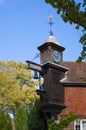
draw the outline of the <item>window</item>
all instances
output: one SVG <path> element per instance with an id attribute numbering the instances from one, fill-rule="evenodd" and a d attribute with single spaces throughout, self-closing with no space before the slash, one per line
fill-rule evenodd
<path id="1" fill-rule="evenodd" d="M 74 121 L 74 130 L 86 130 L 86 119 L 81 119 L 83 120 L 78 120 Z"/>
<path id="2" fill-rule="evenodd" d="M 80 130 L 80 120 L 76 120 L 74 123 L 75 129 L 73 130 Z"/>

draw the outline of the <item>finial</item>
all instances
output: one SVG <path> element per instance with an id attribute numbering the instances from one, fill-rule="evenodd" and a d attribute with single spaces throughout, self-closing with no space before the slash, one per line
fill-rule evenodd
<path id="1" fill-rule="evenodd" d="M 51 21 L 47 24 L 50 24 L 50 35 L 53 35 L 52 28 L 53 23 L 54 24 L 52 21 L 53 16 L 48 16 L 48 17 L 50 20 Z"/>

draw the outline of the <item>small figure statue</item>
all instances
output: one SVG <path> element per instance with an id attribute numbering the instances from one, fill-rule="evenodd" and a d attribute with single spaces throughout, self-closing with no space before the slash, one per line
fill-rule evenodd
<path id="1" fill-rule="evenodd" d="M 44 79 L 41 75 L 39 79 L 39 88 L 40 90 L 44 90 Z"/>

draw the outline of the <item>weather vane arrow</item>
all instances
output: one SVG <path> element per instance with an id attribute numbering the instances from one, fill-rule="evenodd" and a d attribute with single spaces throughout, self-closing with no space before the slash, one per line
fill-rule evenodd
<path id="1" fill-rule="evenodd" d="M 50 21 L 48 24 L 50 25 L 50 35 L 53 35 L 52 28 L 53 23 L 54 24 L 52 21 L 53 16 L 49 16 L 47 17 L 51 20 Z"/>

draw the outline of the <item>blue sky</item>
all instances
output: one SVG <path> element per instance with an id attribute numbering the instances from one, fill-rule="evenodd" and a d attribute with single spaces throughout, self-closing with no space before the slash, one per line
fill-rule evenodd
<path id="1" fill-rule="evenodd" d="M 48 22 L 49 22 L 48 16 L 52 15 L 53 17 L 53 22 L 55 23 L 53 26 L 53 30 L 52 28 L 55 37 L 57 38 L 59 42 L 65 49 L 63 56 L 64 61 L 75 61 L 79 55 L 81 51 L 81 46 L 79 42 L 79 37 L 81 36 L 81 32 L 77 30 L 75 30 L 75 25 L 65 24 L 59 15 L 57 15 L 56 10 L 51 7 L 50 5 L 45 3 L 44 0 L 0 0 L 0 60 L 12 60 L 21 61 L 23 62 L 27 60 L 32 60 L 39 51 L 38 52 L 37 47 L 43 43 L 47 36 L 48 38 L 49 34 L 49 26 Z M 34 62 L 39 62 L 39 59 L 35 59 Z"/>

